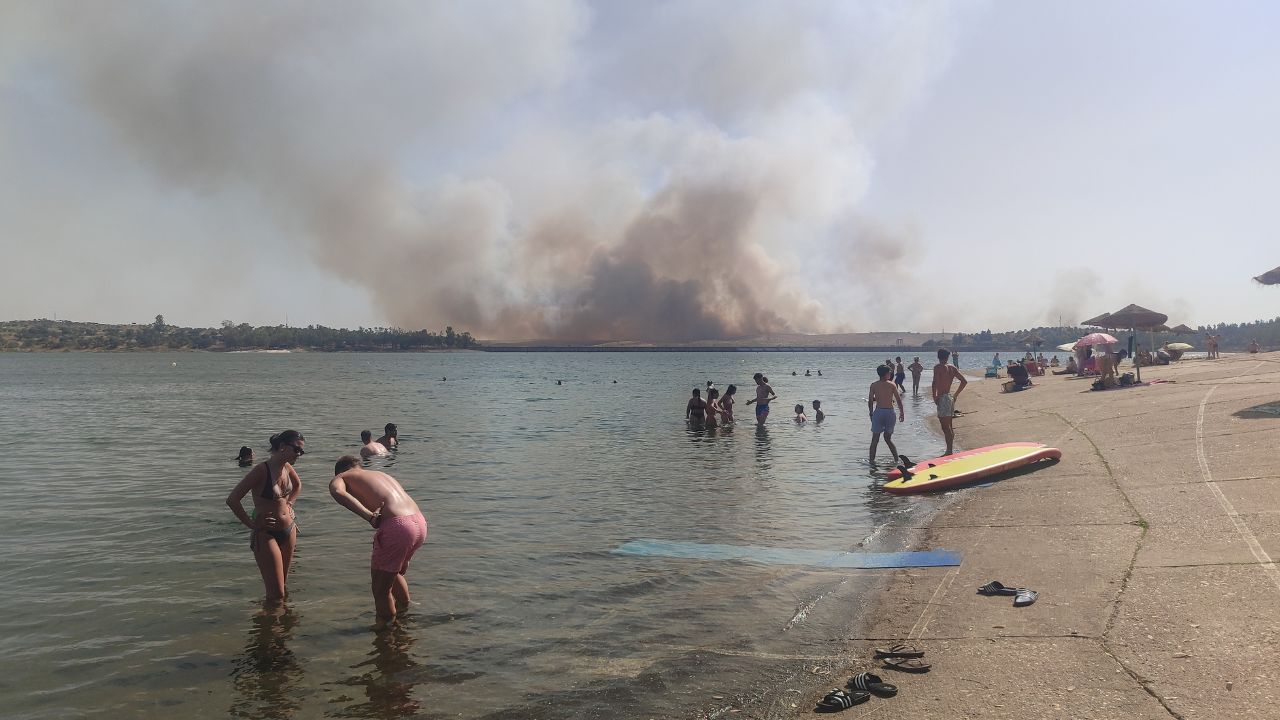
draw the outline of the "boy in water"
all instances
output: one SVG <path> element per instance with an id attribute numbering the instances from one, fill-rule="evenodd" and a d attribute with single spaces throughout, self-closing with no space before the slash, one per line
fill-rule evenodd
<path id="1" fill-rule="evenodd" d="M 820 423 L 823 421 L 825 416 L 821 409 L 821 404 L 820 400 L 815 400 L 812 402 L 812 406 L 815 413 L 815 422 Z"/>
<path id="2" fill-rule="evenodd" d="M 752 377 L 756 383 L 756 398 L 752 400 L 747 401 L 746 405 L 756 404 L 756 419 L 758 427 L 763 427 L 769 413 L 769 401 L 778 398 L 769 384 L 767 378 L 761 373 L 757 373 Z"/>
<path id="3" fill-rule="evenodd" d="M 373 440 L 371 431 L 364 429 L 361 433 L 361 440 L 363 444 L 360 450 L 361 457 L 366 458 L 378 455 L 384 455 L 388 454 L 387 448 L 379 442 Z"/>
<path id="4" fill-rule="evenodd" d="M 918 391 L 922 372 L 924 368 L 918 356 L 916 356 L 911 365 L 906 368 L 911 371 L 913 382 L 913 395 L 918 394 Z"/>
<path id="5" fill-rule="evenodd" d="M 691 420 L 696 423 L 703 423 L 705 419 L 705 415 L 707 404 L 700 396 L 700 390 L 696 388 L 692 390 L 692 397 L 688 402 L 686 408 L 686 420 Z"/>
<path id="6" fill-rule="evenodd" d="M 371 559 L 371 586 L 379 628 L 394 622 L 398 612 L 405 612 L 411 602 L 405 572 L 415 551 L 423 545 L 427 535 L 427 523 L 420 509 L 396 479 L 386 473 L 361 469 L 358 458 L 348 455 L 340 458 L 335 465 L 335 476 L 329 486 L 331 496 L 340 504 L 359 516 L 376 529 Z"/>
<path id="7" fill-rule="evenodd" d="M 884 434 L 885 442 L 892 454 L 893 462 L 897 462 L 898 453 L 891 439 L 897 421 L 904 421 L 905 417 L 902 400 L 896 384 L 892 379 L 893 369 L 887 365 L 882 365 L 877 368 L 879 380 L 871 384 L 867 400 L 873 435 L 870 446 L 870 460 L 874 464 L 880 436 Z M 894 410 L 895 404 L 897 408 L 896 420 Z"/>
<path id="8" fill-rule="evenodd" d="M 937 352 L 938 363 L 934 368 L 932 388 L 932 398 L 937 406 L 937 416 L 943 431 L 946 444 L 945 456 L 953 453 L 954 432 L 952 423 L 955 412 L 955 401 L 968 382 L 956 367 L 948 364 L 950 351 L 941 347 Z M 958 380 L 960 384 L 954 395 L 950 394 L 953 380 Z"/>
<path id="9" fill-rule="evenodd" d="M 803 404 L 796 404 L 794 410 L 796 414 L 794 419 L 796 423 L 804 423 L 808 420 L 804 413 L 804 408 Z"/>
<path id="10" fill-rule="evenodd" d="M 398 429 L 396 424 L 392 423 L 387 423 L 384 428 L 384 435 L 378 438 L 377 442 L 381 444 L 388 449 L 395 448 L 398 444 Z"/>

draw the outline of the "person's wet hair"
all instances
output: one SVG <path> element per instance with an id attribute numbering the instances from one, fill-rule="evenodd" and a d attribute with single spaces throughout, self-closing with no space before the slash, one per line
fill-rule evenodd
<path id="1" fill-rule="evenodd" d="M 715 388 L 708 389 L 708 399 L 714 399 L 720 396 L 719 390 Z"/>
<path id="2" fill-rule="evenodd" d="M 820 407 L 821 401 L 816 399 L 812 401 L 812 406 L 813 406 L 815 410 Z"/>
<path id="3" fill-rule="evenodd" d="M 272 435 L 269 439 L 270 447 L 272 451 L 280 450 L 283 446 L 295 444 L 299 441 L 305 442 L 304 436 L 299 432 L 295 430 L 285 430 L 278 434 Z"/>
<path id="4" fill-rule="evenodd" d="M 939 348 L 937 351 L 937 356 L 939 360 L 945 362 L 949 358 L 951 353 L 948 349 L 944 348 Z"/>
<path id="5" fill-rule="evenodd" d="M 692 390 L 692 396 L 695 397 L 700 397 L 700 390 L 696 388 Z"/>
<path id="6" fill-rule="evenodd" d="M 763 377 L 762 373 L 756 372 L 753 376 L 753 380 L 760 381 Z"/>
<path id="7" fill-rule="evenodd" d="M 887 365 L 879 365 L 876 370 L 878 375 L 881 380 L 886 380 L 892 371 Z"/>
<path id="8" fill-rule="evenodd" d="M 361 441 L 364 443 L 369 443 L 372 439 L 372 434 L 370 430 L 364 430 L 360 433 Z"/>
<path id="9" fill-rule="evenodd" d="M 389 436 L 395 436 L 398 429 L 396 423 L 387 423 L 384 428 L 385 433 Z"/>
<path id="10" fill-rule="evenodd" d="M 801 404 L 797 404 L 795 407 L 795 412 L 798 414 L 803 413 L 805 407 Z"/>
<path id="11" fill-rule="evenodd" d="M 735 394 L 737 389 L 735 384 L 729 384 L 725 392 L 725 396 L 727 396 Z"/>
<path id="12" fill-rule="evenodd" d="M 345 455 L 340 457 L 335 464 L 334 472 L 335 476 L 340 474 L 357 466 L 361 462 L 357 457 L 350 455 Z"/>

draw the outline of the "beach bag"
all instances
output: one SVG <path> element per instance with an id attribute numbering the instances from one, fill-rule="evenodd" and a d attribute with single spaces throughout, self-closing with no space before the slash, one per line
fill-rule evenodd
<path id="1" fill-rule="evenodd" d="M 1134 373 L 1125 373 L 1120 376 L 1119 382 L 1121 386 L 1131 386 L 1134 382 Z"/>

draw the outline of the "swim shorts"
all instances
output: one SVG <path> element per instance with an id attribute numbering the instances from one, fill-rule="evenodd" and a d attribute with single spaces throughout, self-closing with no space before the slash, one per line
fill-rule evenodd
<path id="1" fill-rule="evenodd" d="M 413 515 L 385 518 L 381 520 L 374 536 L 371 563 L 371 569 L 404 574 L 407 569 L 408 564 L 415 551 L 423 545 L 427 535 L 427 524 L 422 512 Z"/>
<path id="2" fill-rule="evenodd" d="M 871 428 L 873 433 L 882 433 L 891 434 L 894 430 L 897 420 L 897 416 L 893 409 L 887 408 L 877 408 L 873 413 L 871 419 Z"/>
<path id="3" fill-rule="evenodd" d="M 937 407 L 937 417 L 942 418 L 947 418 L 954 417 L 954 399 L 949 392 L 938 397 L 936 401 Z"/>
<path id="4" fill-rule="evenodd" d="M 769 405 L 766 403 L 756 403 L 756 416 L 759 417 L 768 413 L 769 411 Z"/>

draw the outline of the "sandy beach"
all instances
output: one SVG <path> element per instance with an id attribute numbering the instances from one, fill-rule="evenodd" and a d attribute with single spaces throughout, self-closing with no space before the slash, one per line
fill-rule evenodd
<path id="1" fill-rule="evenodd" d="M 812 670 L 826 682 L 792 701 L 794 717 L 809 715 L 824 692 L 866 669 L 899 686 L 897 698 L 876 699 L 838 713 L 843 717 L 996 718 L 1181 718 L 1280 717 L 1274 701 L 1280 690 L 1280 571 L 1272 561 L 1280 556 L 1280 471 L 1268 453 L 1280 443 L 1280 415 L 1247 412 L 1252 406 L 1280 402 L 1280 353 L 1234 355 L 1143 369 L 1142 380 L 1168 382 L 1090 393 L 1088 380 L 1048 375 L 1024 392 L 1004 393 L 998 381 L 972 381 L 957 405 L 966 414 L 955 421 L 959 449 L 1018 440 L 1039 441 L 1064 450 L 1061 462 L 964 490 L 912 540 L 918 548 L 946 548 L 964 553 L 959 567 L 893 571 L 858 637 L 833 639 L 844 662 L 823 662 Z M 917 675 L 882 669 L 871 658 L 873 650 L 904 639 L 926 651 L 932 671 Z M 992 580 L 1039 591 L 1037 603 L 1014 609 L 1010 598 L 979 596 L 975 588 Z"/>

